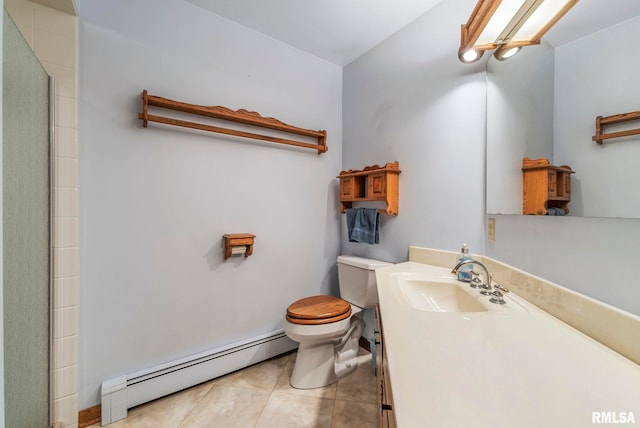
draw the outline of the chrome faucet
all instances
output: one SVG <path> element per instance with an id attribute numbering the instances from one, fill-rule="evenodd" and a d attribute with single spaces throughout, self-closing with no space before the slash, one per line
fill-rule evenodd
<path id="1" fill-rule="evenodd" d="M 480 267 L 484 272 L 484 282 L 480 281 L 479 284 L 474 280 L 471 281 L 471 287 L 476 288 L 481 288 L 481 294 L 486 295 L 491 295 L 492 292 L 491 279 L 489 272 L 486 266 L 480 262 L 472 259 L 467 259 L 469 260 L 464 260 L 456 264 L 456 265 L 450 273 L 457 274 L 459 269 L 463 266 L 470 264 L 474 264 Z M 477 277 L 477 273 L 475 276 Z"/>

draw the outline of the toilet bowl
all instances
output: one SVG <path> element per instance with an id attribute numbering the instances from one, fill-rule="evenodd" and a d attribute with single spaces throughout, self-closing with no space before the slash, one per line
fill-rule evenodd
<path id="1" fill-rule="evenodd" d="M 375 280 L 375 268 L 388 265 L 390 263 L 353 256 L 338 256 L 339 283 L 342 299 L 328 295 L 306 297 L 291 304 L 287 309 L 284 325 L 284 330 L 288 337 L 299 343 L 297 355 L 290 381 L 291 386 L 298 389 L 308 389 L 326 386 L 353 372 L 357 367 L 357 357 L 360 337 L 364 328 L 363 309 L 375 306 L 377 302 L 377 292 Z"/>

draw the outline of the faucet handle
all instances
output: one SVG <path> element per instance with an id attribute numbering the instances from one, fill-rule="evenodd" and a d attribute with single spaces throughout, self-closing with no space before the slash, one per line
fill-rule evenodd
<path id="1" fill-rule="evenodd" d="M 500 285 L 496 283 L 494 283 L 493 286 L 497 289 L 503 292 L 508 293 L 510 290 L 507 288 L 503 287 Z"/>
<path id="2" fill-rule="evenodd" d="M 498 290 L 495 291 L 491 293 L 492 297 L 488 300 L 491 302 L 497 304 L 506 304 L 506 302 L 503 297 L 503 293 Z"/>

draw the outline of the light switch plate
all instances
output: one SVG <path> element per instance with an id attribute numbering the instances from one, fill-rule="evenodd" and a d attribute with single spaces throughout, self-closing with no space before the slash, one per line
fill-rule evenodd
<path id="1" fill-rule="evenodd" d="M 488 239 L 494 241 L 495 241 L 495 218 L 489 218 L 488 221 Z"/>

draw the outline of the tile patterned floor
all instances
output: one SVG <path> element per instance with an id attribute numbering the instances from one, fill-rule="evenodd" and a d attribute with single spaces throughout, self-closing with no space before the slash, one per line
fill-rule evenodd
<path id="1" fill-rule="evenodd" d="M 307 428 L 364 428 L 377 426 L 376 382 L 370 354 L 362 349 L 358 358 L 358 367 L 354 373 L 327 387 L 309 390 L 297 390 L 288 385 L 296 353 L 283 355 L 194 387 L 129 410 L 127 418 L 109 425 L 109 428 L 133 427 L 138 428 L 253 428 Z"/>

